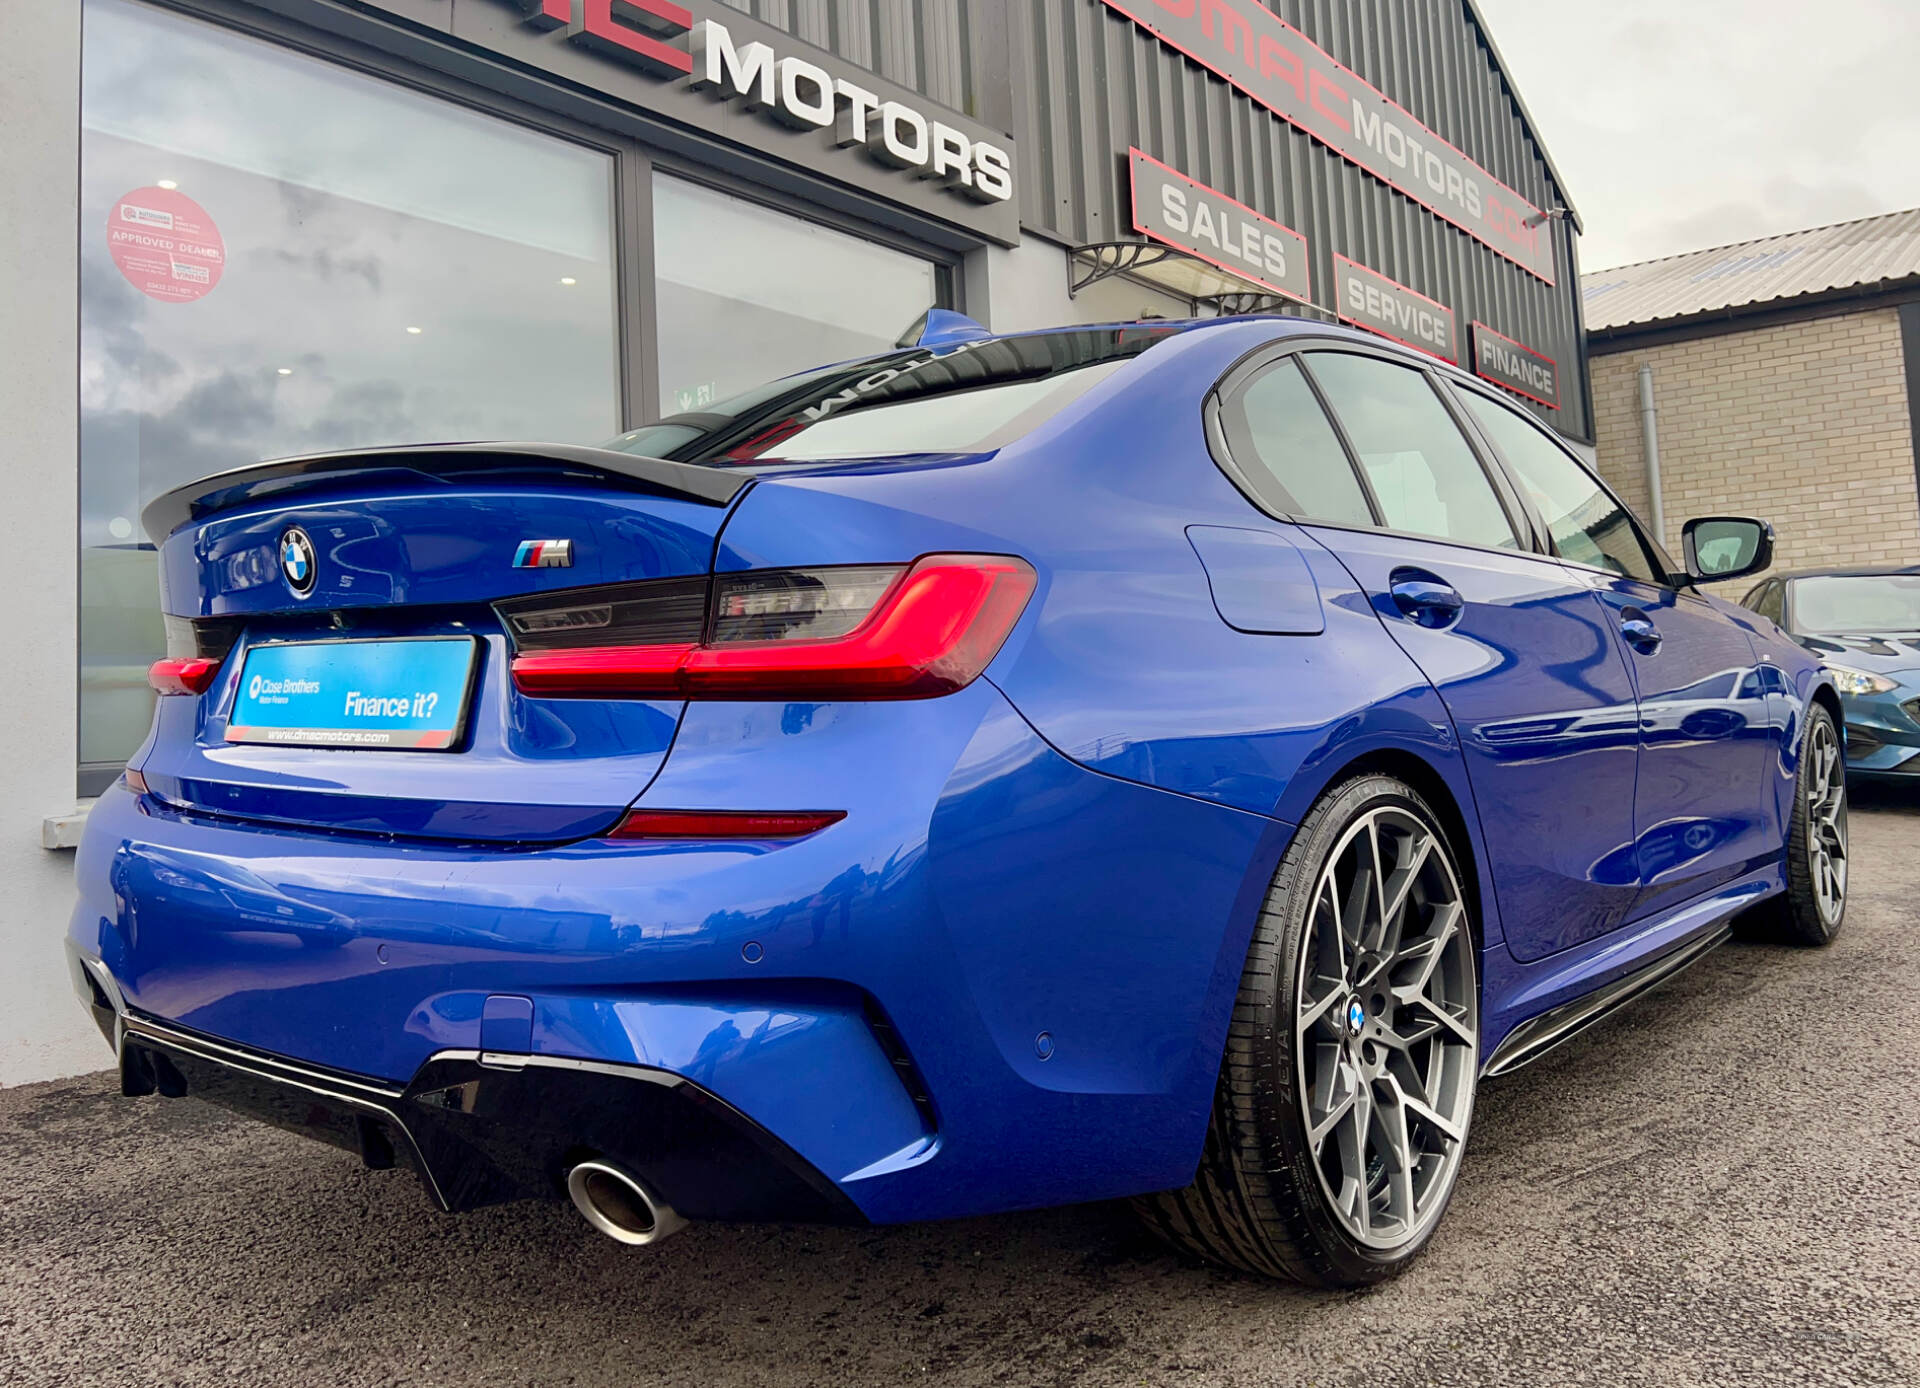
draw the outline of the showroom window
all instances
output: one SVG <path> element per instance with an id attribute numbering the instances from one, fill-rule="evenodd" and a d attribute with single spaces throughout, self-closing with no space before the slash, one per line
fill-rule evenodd
<path id="1" fill-rule="evenodd" d="M 144 671 L 164 650 L 153 547 L 139 528 L 140 507 L 155 495 L 202 474 L 280 455 L 369 444 L 481 438 L 603 439 L 623 428 L 614 250 L 614 156 L 300 53 L 127 0 L 88 0 L 85 16 L 81 230 L 81 748 L 83 792 L 97 790 L 144 738 L 152 709 Z"/>
<path id="2" fill-rule="evenodd" d="M 930 306 L 942 300 L 936 267 L 929 261 L 855 235 L 793 217 L 663 173 L 653 183 L 660 403 L 662 415 L 694 411 L 796 370 L 873 354 L 891 347 Z"/>

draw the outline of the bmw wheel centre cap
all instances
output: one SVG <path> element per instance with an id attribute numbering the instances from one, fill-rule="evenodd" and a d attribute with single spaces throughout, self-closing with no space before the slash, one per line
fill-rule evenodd
<path id="1" fill-rule="evenodd" d="M 287 529 L 281 536 L 279 547 L 280 566 L 289 587 L 295 596 L 305 597 L 315 586 L 317 565 L 315 548 L 310 538 L 304 530 L 296 526 Z"/>
<path id="2" fill-rule="evenodd" d="M 1363 1030 L 1366 1018 L 1366 1011 L 1362 1002 L 1357 998 L 1353 998 L 1347 1004 L 1345 1020 L 1348 1034 L 1356 1036 Z"/>

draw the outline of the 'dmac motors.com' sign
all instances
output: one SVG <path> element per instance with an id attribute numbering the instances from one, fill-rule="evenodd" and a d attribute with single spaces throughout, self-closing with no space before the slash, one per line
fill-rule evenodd
<path id="1" fill-rule="evenodd" d="M 1556 280 L 1553 241 L 1540 210 L 1255 0 L 1103 0 L 1109 6 L 1328 147 L 1551 285 Z"/>

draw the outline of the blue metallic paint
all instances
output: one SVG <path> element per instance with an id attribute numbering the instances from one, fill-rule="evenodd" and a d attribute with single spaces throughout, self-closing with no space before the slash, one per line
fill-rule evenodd
<path id="1" fill-rule="evenodd" d="M 204 698 L 165 698 L 139 764 L 154 794 L 113 789 L 94 810 L 79 857 L 73 944 L 107 966 L 132 1008 L 265 1051 L 400 1083 L 438 1052 L 483 1046 L 654 1067 L 688 1076 L 781 1139 L 876 1220 L 899 1221 L 1121 1195 L 1184 1184 L 1195 1168 L 1249 934 L 1279 855 L 1318 795 L 1361 764 L 1403 770 L 1462 826 L 1481 916 L 1483 1057 L 1521 1020 L 1623 975 L 1781 885 L 1779 858 L 1805 701 L 1832 695 L 1813 659 L 1718 601 L 1701 605 L 1713 666 L 1775 669 L 1734 725 L 1649 722 L 1596 580 L 1550 558 L 1288 523 L 1259 512 L 1211 462 L 1201 402 L 1236 361 L 1291 334 L 1343 335 L 1317 324 L 1237 319 L 1178 334 L 1120 368 L 1032 434 L 991 454 L 760 471 L 730 509 L 538 487 L 245 506 L 177 532 L 162 549 L 169 611 L 253 616 L 222 678 Z M 693 703 L 524 699 L 507 678 L 505 637 L 476 598 L 694 571 L 905 561 L 937 550 L 1016 553 L 1032 561 L 1040 587 L 984 679 L 947 698 L 905 703 Z M 224 747 L 219 738 L 245 643 L 302 630 L 300 611 L 361 607 L 354 633 L 472 630 L 484 643 L 471 746 L 451 756 Z M 840 808 L 845 820 L 795 843 L 663 844 L 593 840 L 628 803 L 663 808 Z M 256 575 L 255 557 L 293 519 L 323 547 L 321 587 L 297 605 Z M 1409 620 L 1390 593 L 1405 568 L 1456 586 L 1467 606 L 1438 629 Z M 512 547 L 529 534 L 575 539 L 573 570 L 512 570 Z M 1641 700 L 1681 689 L 1680 658 L 1638 673 Z M 875 1021 L 897 1035 L 930 1100 L 915 1103 Z M 1691 817 L 1720 826 L 1698 854 L 1670 826 Z M 1666 758 L 1653 784 L 1635 792 L 1640 757 Z M 1263 591 L 1255 560 L 1286 555 Z"/>
<path id="2" fill-rule="evenodd" d="M 1296 544 L 1277 532 L 1218 526 L 1189 526 L 1186 533 L 1205 569 L 1214 605 L 1222 620 L 1238 631 L 1258 634 L 1317 635 L 1325 630 L 1325 618 L 1312 570 Z"/>
<path id="3" fill-rule="evenodd" d="M 1366 588 L 1383 625 L 1439 691 L 1464 746 L 1468 777 L 1488 845 L 1493 886 L 1514 954 L 1532 960 L 1612 930 L 1624 920 L 1640 884 L 1631 856 L 1636 748 L 1633 732 L 1634 703 L 1627 672 L 1600 610 L 1579 578 L 1551 557 L 1480 549 L 1385 533 L 1312 527 L 1309 533 L 1339 556 Z M 1439 629 L 1402 615 L 1390 590 L 1405 575 L 1454 588 L 1466 601 L 1458 619 Z"/>

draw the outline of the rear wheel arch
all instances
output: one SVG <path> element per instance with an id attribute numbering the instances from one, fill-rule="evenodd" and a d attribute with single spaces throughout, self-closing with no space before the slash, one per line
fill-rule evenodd
<path id="1" fill-rule="evenodd" d="M 1429 1155 L 1450 1154 L 1429 1193 L 1438 1198 L 1399 1246 L 1374 1244 L 1363 1215 L 1357 1232 L 1347 1227 L 1350 1180 L 1326 1173 L 1321 1145 L 1340 1108 L 1359 1115 L 1361 1155 L 1339 1154 L 1349 1174 L 1365 1167 L 1359 1194 L 1364 1206 L 1389 1197 L 1373 1192 L 1373 1144 L 1388 1138 L 1326 1067 L 1325 1036 L 1314 1032 L 1316 1061 L 1303 1058 L 1293 1024 L 1321 1026 L 1329 995 L 1308 996 L 1315 978 L 1324 986 L 1327 960 L 1315 947 L 1327 928 L 1313 904 L 1351 838 L 1383 815 L 1402 821 L 1402 831 L 1418 837 L 1422 824 L 1445 844 L 1441 854 L 1396 857 L 1443 878 L 1438 898 L 1418 895 L 1411 899 L 1465 904 L 1469 929 L 1447 946 L 1453 925 L 1433 939 L 1453 956 L 1453 1001 L 1441 1005 L 1474 1035 L 1478 1009 L 1479 951 L 1466 865 L 1471 851 L 1459 805 L 1443 774 L 1414 755 L 1381 748 L 1343 762 L 1320 788 L 1277 868 L 1239 981 L 1232 1026 L 1223 1049 L 1205 1144 L 1188 1187 L 1137 1198 L 1133 1204 L 1150 1228 L 1179 1248 L 1240 1270 L 1328 1286 L 1358 1286 L 1396 1273 L 1425 1246 L 1451 1194 L 1460 1147 L 1428 1148 Z M 1414 1051 L 1415 1078 L 1374 1075 L 1368 1067 L 1397 1068 L 1375 1054 L 1372 1032 L 1343 1030 L 1339 1046 L 1361 1094 L 1376 1094 L 1382 1082 L 1398 1097 L 1400 1162 L 1382 1152 L 1387 1171 L 1407 1167 L 1410 1093 L 1432 1109 L 1412 1108 L 1463 1145 L 1475 1086 L 1470 1039 L 1465 1090 L 1441 1095 L 1445 1061 Z M 1382 899 L 1378 940 L 1349 962 L 1344 943 L 1333 965 L 1362 971 L 1343 986 L 1366 990 L 1401 948 Z M 1392 1001 L 1367 1004 L 1374 1019 L 1415 1046 L 1430 1041 L 1401 1028 L 1406 1015 L 1434 1004 L 1401 998 L 1395 985 Z M 1384 838 L 1373 848 L 1375 871 L 1387 860 Z M 1436 1135 L 1431 1132 L 1412 1149 L 1417 1155 Z M 1425 995 L 1427 974 L 1421 974 L 1413 989 Z M 1420 929 L 1433 928 L 1443 919 L 1435 913 Z M 1333 927 L 1346 935 L 1337 906 Z M 1410 1183 L 1405 1203 L 1418 1210 Z M 1386 951 L 1378 961 L 1364 951 Z"/>
<path id="2" fill-rule="evenodd" d="M 1381 774 L 1401 780 L 1418 792 L 1437 817 L 1458 863 L 1469 902 L 1469 923 L 1477 950 L 1485 947 L 1486 884 L 1482 875 L 1480 845 L 1467 814 L 1446 776 L 1428 761 L 1410 750 L 1380 747 L 1357 756 L 1335 768 L 1316 790 L 1313 805 L 1351 780 L 1367 774 Z"/>

